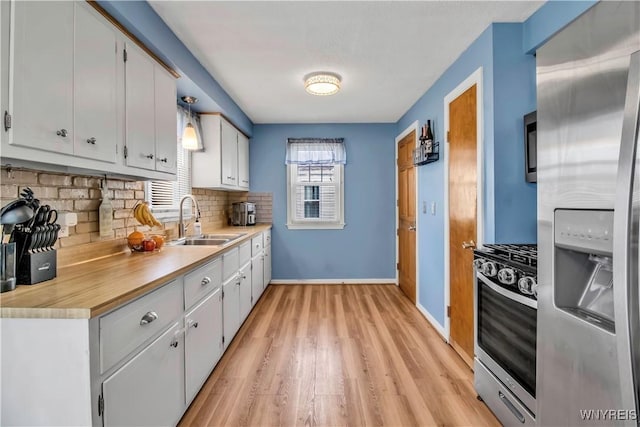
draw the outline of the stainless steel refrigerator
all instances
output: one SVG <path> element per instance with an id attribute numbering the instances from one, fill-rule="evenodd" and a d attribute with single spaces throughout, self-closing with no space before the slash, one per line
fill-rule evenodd
<path id="1" fill-rule="evenodd" d="M 557 34 L 537 51 L 538 141 L 538 245 L 537 424 L 541 426 L 582 425 L 638 425 L 640 361 L 639 273 L 640 161 L 638 143 L 638 114 L 640 99 L 640 2 L 599 2 Z"/>

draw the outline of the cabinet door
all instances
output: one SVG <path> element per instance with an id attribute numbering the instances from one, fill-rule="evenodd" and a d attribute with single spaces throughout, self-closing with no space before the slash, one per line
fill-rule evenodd
<path id="1" fill-rule="evenodd" d="M 4 128 L 4 114 L 9 111 L 9 73 L 10 23 L 10 10 L 11 4 L 6 1 L 1 1 L 0 4 L 0 112 L 3 121 L 3 125 L 0 131 L 0 138 L 3 145 L 8 142 L 9 132 Z"/>
<path id="2" fill-rule="evenodd" d="M 67 154 L 73 153 L 73 53 L 74 31 L 74 3 L 63 1 L 37 2 L 15 1 L 11 5 L 14 10 L 12 53 L 13 57 L 12 76 L 13 91 L 10 95 L 11 111 L 13 118 L 12 144 Z"/>
<path id="3" fill-rule="evenodd" d="M 157 426 L 175 425 L 181 416 L 184 406 L 184 362 L 183 337 L 180 331 L 177 323 L 106 380 L 103 383 L 104 412 L 103 419 L 105 426 Z"/>
<path id="4" fill-rule="evenodd" d="M 117 131 L 116 86 L 117 70 L 116 35 L 111 25 L 96 17 L 85 5 L 77 4 L 75 21 L 74 74 L 74 130 L 73 135 L 74 155 L 114 163 L 116 162 Z"/>
<path id="5" fill-rule="evenodd" d="M 189 403 L 197 393 L 219 359 L 223 351 L 222 336 L 222 324 L 223 326 L 221 288 L 217 288 L 214 292 L 185 316 L 186 333 L 185 338 L 185 382 L 186 402 Z"/>
<path id="6" fill-rule="evenodd" d="M 224 120 L 221 120 L 221 150 L 222 172 L 222 184 L 234 186 L 238 185 L 237 179 L 238 159 L 238 146 L 237 137 L 238 133 L 236 129 Z"/>
<path id="7" fill-rule="evenodd" d="M 264 289 L 263 276 L 263 272 L 264 258 L 263 254 L 259 254 L 252 259 L 252 281 L 251 285 L 252 289 L 253 299 L 252 306 L 256 303 L 262 294 Z"/>
<path id="8" fill-rule="evenodd" d="M 155 170 L 155 105 L 154 64 L 146 55 L 131 44 L 126 45 L 127 59 L 125 66 L 125 84 L 126 88 L 125 105 L 126 116 L 125 120 L 127 157 L 127 165 L 140 168 Z"/>
<path id="9" fill-rule="evenodd" d="M 177 108 L 176 85 L 175 79 L 158 65 L 155 65 L 154 69 L 155 75 L 155 127 L 156 149 L 156 170 L 176 174 L 177 172 Z"/>
<path id="10" fill-rule="evenodd" d="M 230 279 L 223 284 L 223 290 L 224 294 L 223 299 L 223 327 L 224 345 L 226 350 L 239 328 L 240 322 L 239 305 L 240 307 L 239 284 L 239 279 L 237 275 L 233 275 Z"/>
<path id="11" fill-rule="evenodd" d="M 271 250 L 271 246 L 266 246 L 264 250 L 264 270 L 263 268 L 264 273 L 263 282 L 265 290 L 272 278 L 272 271 Z"/>
<path id="12" fill-rule="evenodd" d="M 242 133 L 238 132 L 238 185 L 243 188 L 249 189 L 249 139 Z"/>
<path id="13" fill-rule="evenodd" d="M 244 321 L 249 314 L 253 305 L 252 302 L 252 274 L 251 263 L 249 262 L 242 267 L 239 272 L 240 278 L 239 303 L 240 323 L 244 322 Z"/>

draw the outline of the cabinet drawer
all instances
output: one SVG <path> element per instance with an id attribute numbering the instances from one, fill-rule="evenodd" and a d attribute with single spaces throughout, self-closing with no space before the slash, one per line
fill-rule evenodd
<path id="1" fill-rule="evenodd" d="M 251 256 L 255 256 L 261 252 L 263 247 L 263 238 L 262 234 L 252 238 L 251 243 Z"/>
<path id="2" fill-rule="evenodd" d="M 100 356 L 101 373 L 103 373 L 144 342 L 155 335 L 180 316 L 183 310 L 182 286 L 180 281 L 175 280 L 111 313 L 100 318 L 99 322 L 100 336 Z"/>
<path id="3" fill-rule="evenodd" d="M 265 248 L 271 244 L 271 230 L 267 230 L 263 232 L 263 247 Z"/>
<path id="4" fill-rule="evenodd" d="M 247 241 L 240 245 L 239 250 L 239 266 L 243 266 L 244 265 L 250 261 L 252 255 L 252 251 L 251 249 L 252 245 L 252 241 Z"/>
<path id="5" fill-rule="evenodd" d="M 184 280 L 184 288 L 185 308 L 188 309 L 195 303 L 201 299 L 206 295 L 222 285 L 222 263 L 220 257 L 211 262 L 185 275 Z"/>
<path id="6" fill-rule="evenodd" d="M 223 282 L 226 282 L 228 278 L 237 273 L 239 266 L 239 251 L 237 247 L 230 250 L 222 255 L 222 260 Z"/>

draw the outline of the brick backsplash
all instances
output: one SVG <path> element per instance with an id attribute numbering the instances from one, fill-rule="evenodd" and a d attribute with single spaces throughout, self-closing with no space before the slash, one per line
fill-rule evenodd
<path id="1" fill-rule="evenodd" d="M 60 238 L 56 244 L 59 249 L 94 242 L 123 239 L 136 228 L 146 232 L 149 227 L 141 227 L 133 217 L 132 209 L 138 201 L 144 200 L 144 181 L 128 181 L 111 178 L 107 178 L 107 187 L 113 208 L 113 234 L 109 237 L 100 237 L 98 221 L 98 209 L 102 195 L 100 188 L 101 176 L 79 176 L 27 170 L 12 169 L 10 173 L 3 166 L 0 176 L 0 205 L 3 206 L 17 198 L 24 187 L 30 187 L 41 204 L 47 204 L 59 211 L 70 211 L 78 214 L 78 225 L 69 228 L 69 237 Z M 256 203 L 256 221 L 261 222 L 271 222 L 272 193 L 231 192 L 194 188 L 193 193 L 200 206 L 202 229 L 206 231 L 228 225 L 231 212 L 231 203 L 238 201 L 250 201 Z M 164 225 L 167 238 L 175 238 L 177 234 L 177 221 L 165 221 Z"/>
<path id="2" fill-rule="evenodd" d="M 133 217 L 131 208 L 139 201 L 144 200 L 144 181 L 129 181 L 107 178 L 107 187 L 113 206 L 113 235 L 102 239 L 99 234 L 98 211 L 101 196 L 100 183 L 103 178 L 96 176 L 81 176 L 26 170 L 13 169 L 9 172 L 3 166 L 0 177 L 0 202 L 2 207 L 17 197 L 24 187 L 30 187 L 42 204 L 47 204 L 59 211 L 72 211 L 78 215 L 78 224 L 70 229 L 69 237 L 60 238 L 56 246 L 62 248 L 95 242 L 123 239 L 136 227 L 145 232 L 148 227 L 141 227 Z M 200 205 L 202 228 L 206 231 L 227 225 L 231 209 L 231 203 L 235 201 L 250 201 L 256 203 L 257 222 L 272 222 L 272 193 L 238 193 L 194 188 L 193 193 Z M 167 220 L 164 224 L 166 237 L 173 238 L 177 235 L 177 222 Z"/>

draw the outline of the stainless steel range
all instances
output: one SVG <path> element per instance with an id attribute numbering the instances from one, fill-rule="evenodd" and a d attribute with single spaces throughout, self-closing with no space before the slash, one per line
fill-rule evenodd
<path id="1" fill-rule="evenodd" d="M 536 397 L 537 279 L 537 245 L 488 244 L 474 251 L 474 268 L 476 279 L 474 304 L 475 314 L 475 339 L 474 384 L 478 394 L 504 425 L 535 425 Z"/>

